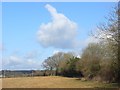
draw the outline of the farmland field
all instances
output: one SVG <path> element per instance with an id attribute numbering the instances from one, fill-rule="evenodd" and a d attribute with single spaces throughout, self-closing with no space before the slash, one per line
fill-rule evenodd
<path id="1" fill-rule="evenodd" d="M 2 86 L 2 79 L 0 77 L 0 90 L 1 90 Z"/>
<path id="2" fill-rule="evenodd" d="M 43 76 L 39 77 L 28 77 L 12 78 L 3 78 L 2 81 L 2 88 L 86 88 L 101 87 L 117 87 L 117 86 L 113 84 L 109 84 L 101 83 L 93 81 L 84 81 L 80 80 L 77 78 L 68 78 L 66 77 L 52 76 L 41 77 Z"/>

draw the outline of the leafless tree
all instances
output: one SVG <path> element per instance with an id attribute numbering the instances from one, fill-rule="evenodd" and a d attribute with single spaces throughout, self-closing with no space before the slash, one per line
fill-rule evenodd
<path id="1" fill-rule="evenodd" d="M 109 14 L 106 18 L 106 22 L 103 23 L 97 26 L 97 29 L 95 33 L 91 35 L 93 35 L 96 39 L 97 38 L 103 43 L 105 43 L 109 49 L 108 51 L 112 52 L 111 56 L 112 64 L 112 65 L 114 69 L 115 75 L 114 73 L 116 80 L 119 80 L 120 82 L 120 76 L 119 78 L 120 74 L 120 2 L 118 2 L 118 4 L 114 9 L 113 7 L 113 11 L 109 13 Z M 105 52 L 108 53 L 110 52 Z"/>
<path id="2" fill-rule="evenodd" d="M 47 58 L 43 63 L 42 66 L 46 69 L 51 71 L 51 73 L 54 69 L 56 72 L 56 76 L 58 74 L 58 70 L 60 66 L 61 68 L 62 63 L 72 56 L 72 54 L 70 53 L 69 53 L 60 52 L 56 53 L 52 56 Z"/>

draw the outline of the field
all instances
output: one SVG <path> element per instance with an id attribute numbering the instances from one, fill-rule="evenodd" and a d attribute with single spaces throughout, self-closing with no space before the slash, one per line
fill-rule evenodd
<path id="1" fill-rule="evenodd" d="M 88 88 L 103 87 L 116 87 L 115 85 L 111 84 L 100 83 L 93 81 L 84 81 L 80 80 L 77 78 L 69 78 L 65 77 L 51 76 L 48 76 L 44 77 L 29 77 L 13 78 L 3 78 L 2 81 L 2 87 L 5 88 Z"/>
<path id="2" fill-rule="evenodd" d="M 1 90 L 2 86 L 2 79 L 0 77 L 0 90 Z"/>

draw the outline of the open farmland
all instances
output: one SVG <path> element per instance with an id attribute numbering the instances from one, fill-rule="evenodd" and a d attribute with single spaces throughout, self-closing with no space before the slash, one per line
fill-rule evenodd
<path id="1" fill-rule="evenodd" d="M 0 90 L 1 90 L 2 86 L 2 79 L 0 77 Z"/>
<path id="2" fill-rule="evenodd" d="M 12 78 L 3 78 L 2 83 L 2 87 L 5 88 L 88 88 L 103 87 L 117 87 L 117 86 L 113 84 L 109 84 L 101 83 L 93 81 L 88 81 L 80 80 L 77 78 L 69 78 L 65 77 L 51 76 L 41 77 L 43 76 L 39 77 L 28 77 Z"/>

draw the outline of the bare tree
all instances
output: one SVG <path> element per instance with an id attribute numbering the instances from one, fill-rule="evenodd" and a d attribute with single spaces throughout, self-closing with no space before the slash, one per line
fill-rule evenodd
<path id="1" fill-rule="evenodd" d="M 53 55 L 54 56 L 49 57 L 44 61 L 42 65 L 43 65 L 44 68 L 50 70 L 52 73 L 52 70 L 56 70 L 56 74 L 57 76 L 58 69 L 60 62 L 63 60 L 64 56 L 63 58 L 64 54 L 63 52 L 59 52 Z"/>
<path id="2" fill-rule="evenodd" d="M 56 72 L 56 76 L 58 74 L 59 68 L 60 67 L 65 63 L 63 62 L 65 62 L 74 55 L 71 54 L 73 53 L 69 53 L 60 52 L 56 53 L 52 56 L 47 58 L 43 63 L 42 66 L 46 69 L 51 71 L 52 72 L 54 69 Z M 51 73 L 51 74 L 52 74 L 53 73 Z"/>
<path id="3" fill-rule="evenodd" d="M 114 10 L 110 13 L 109 14 L 106 18 L 107 21 L 104 23 L 100 24 L 97 28 L 97 33 L 96 33 L 92 35 L 102 41 L 102 43 L 105 43 L 109 49 L 108 51 L 112 52 L 111 57 L 110 55 L 112 62 L 111 66 L 114 68 L 113 71 L 115 76 L 114 76 L 116 80 L 116 81 L 120 81 L 120 76 L 119 78 L 120 74 L 120 2 L 117 4 L 119 5 L 112 9 Z M 108 53 L 110 52 L 105 52 Z"/>

